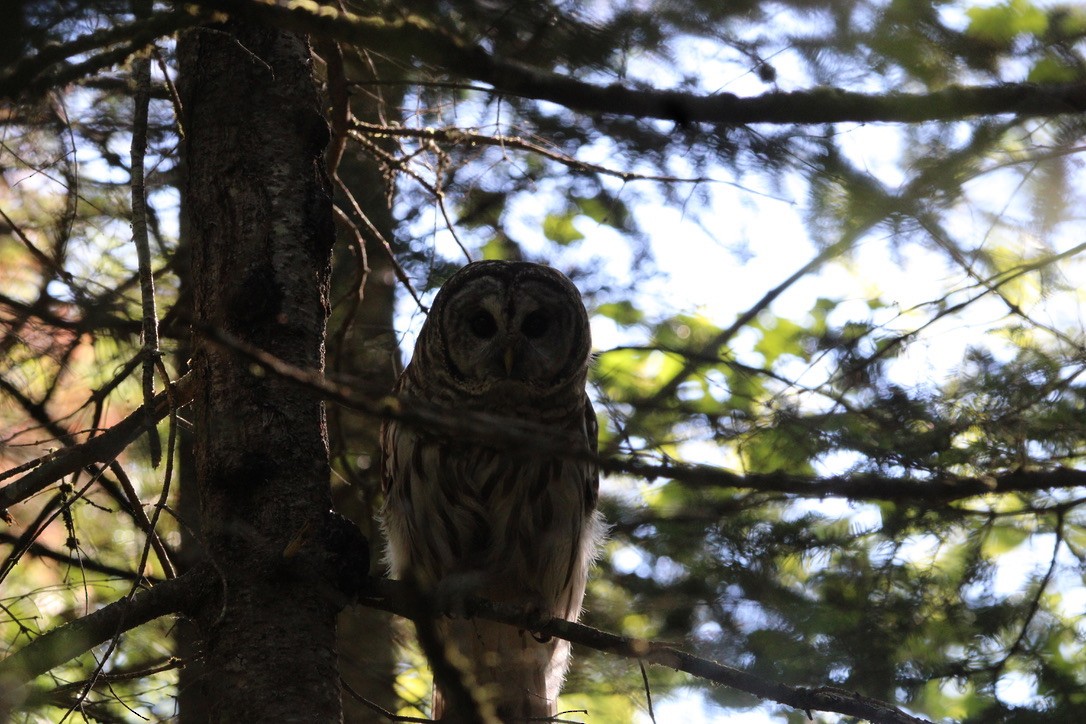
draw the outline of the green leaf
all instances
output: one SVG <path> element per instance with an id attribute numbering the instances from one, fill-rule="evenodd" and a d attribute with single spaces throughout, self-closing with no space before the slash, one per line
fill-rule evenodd
<path id="1" fill-rule="evenodd" d="M 507 260 L 520 258 L 520 249 L 516 243 L 503 233 L 499 233 L 491 237 L 483 246 L 481 250 L 483 260 Z"/>
<path id="2" fill-rule="evenodd" d="M 572 200 L 581 214 L 600 224 L 606 225 L 619 230 L 627 230 L 630 215 L 626 204 L 618 199 L 602 192 L 592 197 L 575 196 Z"/>
<path id="3" fill-rule="evenodd" d="M 1080 5 L 1074 6 L 1068 6 L 1061 8 L 1061 13 L 1058 20 L 1057 27 L 1059 34 L 1066 36 L 1078 36 L 1086 34 L 1086 8 Z"/>
<path id="4" fill-rule="evenodd" d="M 644 315 L 642 311 L 633 305 L 632 301 L 626 300 L 622 300 L 617 302 L 611 302 L 603 304 L 596 308 L 596 313 L 612 320 L 623 326 L 631 326 L 639 323 L 644 320 Z"/>
<path id="5" fill-rule="evenodd" d="M 1027 0 L 1010 0 L 1006 2 L 986 8 L 975 7 L 967 10 L 967 14 L 971 21 L 965 33 L 978 39 L 1001 45 L 1007 44 L 1020 34 L 1043 35 L 1048 26 L 1048 19 L 1045 12 Z"/>
<path id="6" fill-rule="evenodd" d="M 779 317 L 772 317 L 767 320 L 759 320 L 758 326 L 763 330 L 762 337 L 755 345 L 755 350 L 764 357 L 767 365 L 771 365 L 783 355 L 805 356 L 802 341 L 806 336 L 806 330 L 800 325 L 790 320 Z"/>
<path id="7" fill-rule="evenodd" d="M 1011 551 L 1018 547 L 1029 538 L 1029 532 L 1018 527 L 1007 525 L 996 525 L 991 528 L 984 541 L 982 552 L 990 558 L 995 558 Z"/>
<path id="8" fill-rule="evenodd" d="M 1035 63 L 1028 76 L 1029 81 L 1035 83 L 1069 83 L 1079 79 L 1079 72 L 1073 67 L 1068 65 L 1055 56 L 1047 55 Z"/>
<path id="9" fill-rule="evenodd" d="M 544 219 L 542 229 L 546 238 L 560 245 L 564 246 L 583 239 L 585 235 L 577 230 L 573 222 L 573 214 L 550 214 Z"/>

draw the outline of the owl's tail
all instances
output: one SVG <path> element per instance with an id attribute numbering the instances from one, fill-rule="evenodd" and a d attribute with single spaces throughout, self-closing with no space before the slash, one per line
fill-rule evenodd
<path id="1" fill-rule="evenodd" d="M 478 699 L 488 701 L 502 722 L 514 722 L 555 716 L 557 712 L 557 697 L 568 665 L 569 643 L 555 638 L 542 644 L 530 634 L 510 626 L 487 621 L 458 619 L 442 621 L 451 661 L 470 675 Z M 439 687 L 435 687 L 432 718 L 436 720 L 454 713 L 446 711 L 446 701 Z"/>

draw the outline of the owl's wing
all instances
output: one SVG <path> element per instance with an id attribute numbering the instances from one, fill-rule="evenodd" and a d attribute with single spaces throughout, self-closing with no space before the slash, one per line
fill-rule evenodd
<path id="1" fill-rule="evenodd" d="M 392 445 L 390 425 L 389 420 L 382 423 L 380 431 L 380 472 L 382 492 L 387 499 L 390 489 L 393 483 L 392 479 L 393 461 L 390 459 L 392 454 Z"/>
<path id="2" fill-rule="evenodd" d="M 390 491 L 395 484 L 395 471 L 397 467 L 395 458 L 396 452 L 395 438 L 397 421 L 386 418 L 382 423 L 380 431 L 379 447 L 380 457 L 380 472 L 382 492 L 387 499 Z M 402 396 L 405 387 L 407 383 L 407 372 L 405 369 L 401 374 L 392 390 L 392 394 L 398 397 Z"/>
<path id="3" fill-rule="evenodd" d="M 589 448 L 593 454 L 598 454 L 598 441 L 599 425 L 591 402 L 586 395 L 584 408 L 585 426 Z M 599 469 L 595 464 L 591 464 L 589 473 L 586 477 L 587 487 L 585 494 L 585 509 L 589 511 L 594 510 L 598 502 L 599 480 Z"/>

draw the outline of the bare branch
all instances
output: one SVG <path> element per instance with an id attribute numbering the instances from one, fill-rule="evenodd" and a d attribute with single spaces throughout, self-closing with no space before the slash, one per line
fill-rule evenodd
<path id="1" fill-rule="evenodd" d="M 376 241 L 381 244 L 382 248 L 385 252 L 398 279 L 408 292 L 421 310 L 425 309 L 419 295 L 413 287 L 408 276 L 396 258 L 389 242 L 363 211 L 356 198 L 347 185 L 337 178 L 337 185 L 344 194 L 357 218 L 364 224 L 366 228 Z M 374 145 L 372 149 L 378 149 Z"/>
<path id="2" fill-rule="evenodd" d="M 175 574 L 169 552 L 156 531 L 156 523 L 158 515 L 158 509 L 153 513 L 155 520 L 149 519 L 137 492 L 131 480 L 120 465 L 115 460 L 110 467 L 118 479 L 131 507 L 131 514 L 135 523 L 145 534 L 154 551 L 166 578 L 174 578 Z M 141 560 L 138 570 L 142 571 L 147 560 Z"/>
<path id="3" fill-rule="evenodd" d="M 130 599 L 125 598 L 45 633 L 0 662 L 0 702 L 11 704 L 15 690 L 37 676 L 54 668 L 123 632 L 165 615 L 178 613 L 191 614 L 200 601 L 204 600 L 211 575 L 206 568 L 198 568 L 176 578 L 167 580 L 141 592 Z"/>
<path id="4" fill-rule="evenodd" d="M 604 459 L 599 462 L 601 469 L 638 475 L 647 479 L 662 478 L 677 480 L 696 487 L 730 487 L 765 492 L 776 492 L 807 498 L 838 497 L 857 500 L 911 501 L 923 504 L 938 504 L 988 494 L 1015 492 L 1034 492 L 1053 489 L 1086 486 L 1086 471 L 1063 467 L 1046 470 L 1015 470 L 989 476 L 948 476 L 931 479 L 887 476 L 870 473 L 834 476 L 822 478 L 781 473 L 741 474 L 710 466 L 678 464 L 653 465 L 626 460 Z"/>
<path id="5" fill-rule="evenodd" d="M 768 291 L 753 305 L 737 317 L 731 325 L 717 334 L 704 345 L 705 354 L 713 354 L 730 342 L 736 334 L 772 304 L 778 297 L 802 278 L 816 271 L 825 264 L 849 250 L 858 238 L 862 227 L 859 227 L 821 251 L 800 268 L 772 289 Z M 628 439 L 631 432 L 636 433 L 640 414 L 657 408 L 666 400 L 674 396 L 678 389 L 702 364 L 697 359 L 687 358 L 680 369 L 654 393 L 638 406 L 637 410 L 624 427 L 623 434 L 618 436 L 607 452 L 613 452 L 621 442 Z"/>
<path id="6" fill-rule="evenodd" d="M 363 133 L 376 137 L 386 136 L 401 137 L 453 144 L 494 146 L 522 150 L 549 159 L 576 171 L 616 177 L 624 181 L 644 180 L 671 183 L 687 183 L 696 184 L 717 181 L 710 177 L 683 177 L 640 173 L 615 169 L 603 165 L 582 161 L 566 154 L 520 136 L 480 133 L 458 128 L 415 128 L 367 123 L 356 119 L 352 121 L 352 129 L 357 133 Z"/>
<path id="7" fill-rule="evenodd" d="M 18 479 L 0 489 L 0 511 L 25 500 L 65 476 L 73 473 L 92 463 L 112 460 L 143 433 L 147 422 L 142 406 L 123 420 L 101 434 L 82 443 L 42 458 L 41 463 Z M 194 391 L 193 380 L 189 374 L 170 384 L 175 389 L 162 392 L 154 398 L 155 421 L 160 420 L 169 413 L 171 398 L 179 405 L 189 401 Z"/>
<path id="8" fill-rule="evenodd" d="M 156 13 L 145 19 L 122 25 L 107 27 L 75 38 L 68 42 L 44 48 L 36 54 L 22 59 L 0 75 L 0 98 L 13 98 L 25 93 L 32 93 L 57 86 L 118 62 L 161 37 L 166 36 L 181 28 L 196 24 L 207 19 L 206 15 L 191 12 L 185 7 Z M 67 62 L 70 57 L 88 55 L 82 62 L 72 64 Z"/>
<path id="9" fill-rule="evenodd" d="M 32 303 L 27 303 L 0 293 L 0 304 L 21 316 L 36 318 L 45 324 L 59 329 L 70 330 L 80 333 L 93 329 L 107 330 L 117 334 L 137 334 L 140 330 L 140 323 L 114 315 L 102 309 L 93 308 L 80 310 L 84 316 L 77 318 L 69 318 L 62 313 L 51 308 L 54 304 L 61 306 L 50 300 L 41 297 Z M 67 307 L 60 307 L 66 311 Z"/>
<path id="10" fill-rule="evenodd" d="M 133 667 L 116 668 L 98 677 L 98 683 L 108 686 L 114 683 L 146 678 L 156 674 L 185 667 L 181 659 L 172 656 L 160 659 L 156 662 L 141 663 Z M 31 693 L 23 706 L 36 706 L 48 704 L 68 709 L 72 707 L 74 702 L 70 695 L 85 686 L 86 681 L 77 681 L 59 685 L 50 690 Z M 84 700 L 83 707 L 88 704 Z"/>
<path id="11" fill-rule="evenodd" d="M 912 716 L 885 702 L 834 687 L 799 687 L 768 680 L 741 670 L 684 652 L 668 644 L 618 635 L 557 618 L 541 622 L 515 604 L 497 603 L 475 598 L 468 602 L 468 607 L 476 617 L 511 625 L 544 636 L 558 637 L 580 646 L 638 661 L 643 661 L 677 670 L 806 712 L 823 711 L 859 717 L 882 724 L 924 724 L 927 720 Z M 414 619 L 420 618 L 429 607 L 410 586 L 401 582 L 382 579 L 371 579 L 360 603 Z"/>
<path id="12" fill-rule="evenodd" d="M 158 582 L 154 577 L 142 576 L 137 572 L 105 564 L 95 559 L 79 557 L 55 550 L 39 542 L 30 542 L 26 552 L 36 557 L 52 560 L 76 568 L 83 568 L 87 570 L 126 580 L 147 580 L 153 582 Z M 5 531 L 0 531 L 0 543 L 15 546 L 21 545 L 20 537 Z"/>
<path id="13" fill-rule="evenodd" d="M 905 93 L 869 94 L 826 88 L 792 92 L 775 92 L 744 98 L 728 93 L 697 95 L 678 91 L 634 88 L 617 83 L 601 86 L 491 55 L 478 44 L 468 42 L 414 15 L 391 20 L 361 16 L 314 3 L 279 4 L 273 0 L 204 0 L 198 3 L 207 8 L 276 23 L 284 27 L 398 55 L 409 53 L 437 67 L 492 85 L 495 92 L 552 102 L 580 112 L 670 120 L 682 123 L 767 124 L 815 124 L 853 122 L 916 122 L 957 120 L 984 115 L 1047 116 L 1086 111 L 1086 83 L 1051 85 L 1019 84 L 973 87 L 954 86 L 928 93 Z"/>
<path id="14" fill-rule="evenodd" d="M 142 304 L 143 368 L 142 385 L 152 468 L 157 468 L 161 461 L 161 445 L 155 426 L 153 401 L 155 364 L 160 353 L 154 281 L 151 268 L 151 256 L 148 235 L 144 163 L 147 144 L 147 128 L 151 78 L 149 53 L 143 50 L 133 61 L 132 82 L 135 87 L 131 145 L 131 185 L 132 239 L 137 252 Z"/>
<path id="15" fill-rule="evenodd" d="M 984 476 L 894 477 L 872 473 L 861 473 L 823 477 L 782 473 L 741 474 L 710 465 L 646 462 L 636 457 L 595 455 L 587 448 L 555 434 L 553 429 L 523 420 L 463 410 L 453 412 L 436 405 L 411 398 L 361 396 L 349 387 L 330 380 L 315 371 L 301 369 L 245 343 L 222 330 L 203 329 L 203 333 L 215 341 L 229 347 L 273 373 L 291 379 L 348 408 L 366 414 L 402 421 L 440 437 L 467 438 L 529 457 L 544 455 L 587 460 L 595 463 L 604 472 L 629 474 L 648 480 L 665 479 L 676 480 L 695 487 L 722 487 L 780 493 L 807 498 L 838 497 L 859 500 L 911 501 L 928 506 L 993 493 L 1026 492 L 1086 486 L 1086 470 L 1062 467 L 1039 470 L 1022 468 Z"/>

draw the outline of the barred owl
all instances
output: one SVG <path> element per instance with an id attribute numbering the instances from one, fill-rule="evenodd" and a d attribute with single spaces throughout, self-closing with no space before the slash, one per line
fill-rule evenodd
<path id="1" fill-rule="evenodd" d="M 525 606 L 539 613 L 574 621 L 580 615 L 588 570 L 596 554 L 603 527 L 597 510 L 598 470 L 592 463 L 561 457 L 520 455 L 470 439 L 444 436 L 392 420 L 382 430 L 382 473 L 386 500 L 381 519 L 388 541 L 387 556 L 393 578 L 410 577 L 430 592 L 455 591 Z M 419 336 L 412 360 L 398 381 L 397 393 L 409 403 L 412 398 L 439 405 L 453 415 L 463 410 L 528 421 L 555 431 L 555 439 L 580 441 L 586 449 L 596 450 L 597 422 L 584 388 L 590 356 L 590 334 L 586 311 L 576 288 L 565 275 L 545 266 L 522 262 L 485 261 L 469 264 L 448 280 L 437 295 Z M 453 618 L 438 623 L 447 645 L 467 661 L 478 692 L 487 697 L 503 722 L 551 716 L 557 713 L 557 695 L 568 667 L 569 644 L 560 640 L 539 641 L 514 627 L 475 619 Z M 434 719 L 446 713 L 442 692 L 434 688 Z"/>

